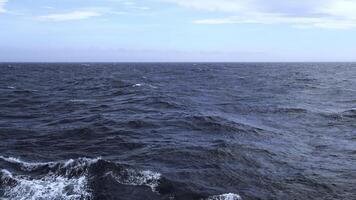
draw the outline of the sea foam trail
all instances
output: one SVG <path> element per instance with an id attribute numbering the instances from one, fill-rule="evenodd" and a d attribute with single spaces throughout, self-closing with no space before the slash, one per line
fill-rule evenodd
<path id="1" fill-rule="evenodd" d="M 97 176 L 92 170 L 96 165 L 100 165 L 99 162 L 110 165 L 116 166 L 116 164 L 98 158 L 92 159 L 86 158 L 70 159 L 65 161 L 55 162 L 42 162 L 36 163 L 26 162 L 16 158 L 0 156 L 0 160 L 4 161 L 11 165 L 14 165 L 22 171 L 21 175 L 6 169 L 1 169 L 0 174 L 0 191 L 3 191 L 0 197 L 1 200 L 44 200 L 42 199 L 55 200 L 59 199 L 62 200 L 92 199 L 93 197 L 92 192 L 89 186 L 90 178 Z M 156 187 L 158 187 L 161 174 L 153 172 L 147 170 L 143 171 L 127 168 L 123 168 L 118 166 L 117 170 L 109 170 L 104 174 L 111 175 L 119 184 L 135 186 L 145 186 L 150 187 L 152 191 L 156 191 Z M 26 175 L 32 173 L 37 175 Z M 41 175 L 38 175 L 38 171 L 40 171 Z M 99 170 L 106 170 L 104 168 Z"/>

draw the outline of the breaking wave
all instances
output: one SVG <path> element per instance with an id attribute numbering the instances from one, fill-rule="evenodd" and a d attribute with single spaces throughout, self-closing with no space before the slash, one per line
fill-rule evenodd
<path id="1" fill-rule="evenodd" d="M 23 161 L 17 158 L 0 156 L 0 159 L 11 169 L 1 169 L 0 174 L 0 196 L 4 199 L 18 200 L 22 199 L 37 200 L 47 199 L 54 200 L 62 200 L 93 199 L 92 190 L 90 186 L 94 182 L 96 178 L 110 175 L 120 184 L 134 186 L 145 186 L 151 188 L 152 191 L 156 191 L 161 174 L 147 170 L 142 171 L 131 168 L 127 166 L 121 165 L 98 158 L 92 159 L 86 158 L 70 159 L 65 161 L 55 162 L 45 162 L 33 163 Z"/>
<path id="2" fill-rule="evenodd" d="M 10 172 L 6 170 L 1 170 L 1 182 L 3 193 L 3 199 L 9 199 L 16 200 L 25 199 L 29 200 L 50 199 L 61 199 L 65 200 L 86 199 L 90 199 L 91 197 L 90 193 L 87 186 L 88 181 L 86 176 L 82 176 L 74 178 L 70 178 L 54 174 L 45 176 L 41 178 L 33 178 L 25 176 L 18 175 L 14 175 Z"/>

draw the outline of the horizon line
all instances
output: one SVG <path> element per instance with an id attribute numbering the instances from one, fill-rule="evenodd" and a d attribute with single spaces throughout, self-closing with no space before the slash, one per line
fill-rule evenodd
<path id="1" fill-rule="evenodd" d="M 235 64 L 242 63 L 356 63 L 356 61 L 0 61 L 0 64 L 24 64 L 29 63 L 54 64 L 58 63 L 65 64 L 71 64 L 75 63 L 80 64 L 97 64 L 104 63 L 102 64 L 109 63 L 115 63 L 119 64 L 121 63 L 123 64 L 128 63 L 126 64 L 135 63 L 139 64 L 152 63 L 183 63 L 193 63 L 191 64 L 198 63 L 196 64 L 202 63 L 200 64 L 211 63 L 232 64 L 237 63 Z"/>

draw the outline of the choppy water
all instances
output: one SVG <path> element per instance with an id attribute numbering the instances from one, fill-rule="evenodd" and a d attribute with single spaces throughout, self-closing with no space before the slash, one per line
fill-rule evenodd
<path id="1" fill-rule="evenodd" d="M 356 198 L 356 63 L 252 64 L 56 64 L 14 64 L 0 64 L 0 199 L 66 200 L 89 199 L 105 200 L 110 199 L 132 200 L 139 199 L 224 200 L 275 199 L 279 200 L 300 199 L 344 199 L 351 200 Z"/>

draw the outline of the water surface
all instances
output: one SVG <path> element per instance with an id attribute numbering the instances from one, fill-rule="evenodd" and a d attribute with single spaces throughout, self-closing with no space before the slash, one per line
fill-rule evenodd
<path id="1" fill-rule="evenodd" d="M 89 199 L 107 200 L 114 199 L 130 200 L 147 199 L 207 200 L 232 199 L 256 200 L 261 199 L 291 200 L 298 199 L 356 199 L 356 63 L 315 63 L 203 64 L 184 63 L 178 64 L 136 64 L 132 63 L 122 64 L 107 63 L 103 64 L 13 64 L 0 64 L 0 199 L 64 200 Z"/>

